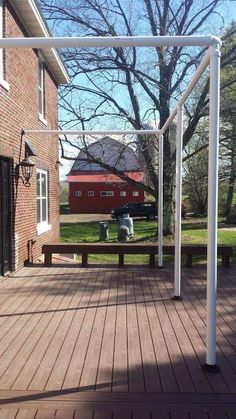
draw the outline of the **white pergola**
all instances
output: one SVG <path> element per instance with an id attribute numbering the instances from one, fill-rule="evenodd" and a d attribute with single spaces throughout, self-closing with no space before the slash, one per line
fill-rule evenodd
<path id="1" fill-rule="evenodd" d="M 184 103 L 207 67 L 210 66 L 210 112 L 209 135 L 209 157 L 208 180 L 208 233 L 207 256 L 207 331 L 206 354 L 206 363 L 203 367 L 206 372 L 219 372 L 216 363 L 216 310 L 217 288 L 217 221 L 218 199 L 218 160 L 219 138 L 219 104 L 220 82 L 220 49 L 221 43 L 220 39 L 214 36 L 170 36 L 92 37 L 18 38 L 0 38 L 0 48 L 35 48 L 39 49 L 62 48 L 103 48 L 126 47 L 147 47 L 196 46 L 209 47 L 193 78 L 182 95 L 178 103 L 163 126 L 158 130 L 112 130 L 104 131 L 82 130 L 73 131 L 67 130 L 42 130 L 24 129 L 23 133 L 27 135 L 39 134 L 48 135 L 59 135 L 63 134 L 72 135 L 112 135 L 116 134 L 157 135 L 159 139 L 159 172 L 158 227 L 158 266 L 163 267 L 163 254 L 162 250 L 163 244 L 163 135 L 173 119 L 177 116 L 176 153 L 176 196 L 175 219 L 175 252 L 174 275 L 174 299 L 181 299 L 181 210 L 182 188 L 182 160 L 183 138 L 183 109 Z"/>

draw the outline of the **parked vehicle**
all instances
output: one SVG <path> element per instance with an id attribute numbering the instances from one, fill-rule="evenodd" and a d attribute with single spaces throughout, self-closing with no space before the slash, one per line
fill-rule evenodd
<path id="1" fill-rule="evenodd" d="M 155 202 L 140 202 L 136 203 L 129 203 L 124 206 L 120 208 L 116 208 L 111 210 L 111 217 L 114 219 L 118 220 L 123 217 L 124 214 L 129 214 L 131 218 L 132 217 L 145 217 L 150 220 L 156 219 L 157 215 L 157 203 Z"/>

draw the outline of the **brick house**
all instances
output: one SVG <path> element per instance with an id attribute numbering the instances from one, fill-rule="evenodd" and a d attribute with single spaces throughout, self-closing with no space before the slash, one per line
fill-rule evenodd
<path id="1" fill-rule="evenodd" d="M 57 91 L 58 85 L 68 83 L 68 75 L 58 52 L 53 49 L 43 51 L 28 49 L 10 49 L 0 51 L 0 275 L 19 269 L 26 262 L 33 262 L 40 256 L 42 243 L 59 240 L 58 179 L 58 138 L 35 135 L 30 138 L 21 137 L 21 129 L 57 129 Z M 43 18 L 38 5 L 35 0 L 0 0 L 0 36 L 9 37 L 42 36 L 49 37 L 50 33 Z M 22 180 L 22 167 L 18 165 L 25 158 L 27 153 L 32 154 L 30 158 L 35 164 L 30 182 L 30 186 L 26 187 Z"/>
<path id="2" fill-rule="evenodd" d="M 101 140 L 94 143 L 88 146 L 87 152 L 81 150 L 67 177 L 67 181 L 69 184 L 69 204 L 71 213 L 110 213 L 112 208 L 120 207 L 129 202 L 140 202 L 144 201 L 144 191 L 139 187 L 129 184 L 117 176 L 102 167 L 93 161 L 93 158 L 101 160 L 104 163 L 113 166 L 122 171 L 130 178 L 138 182 L 143 182 L 144 178 L 144 173 L 141 167 L 135 152 L 131 148 L 124 144 L 109 137 L 106 137 Z M 90 156 L 88 159 L 88 152 Z"/>

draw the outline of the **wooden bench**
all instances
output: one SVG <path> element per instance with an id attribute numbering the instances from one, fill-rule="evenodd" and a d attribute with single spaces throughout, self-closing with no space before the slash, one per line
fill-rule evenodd
<path id="1" fill-rule="evenodd" d="M 155 257 L 158 253 L 158 245 L 154 243 L 80 243 L 56 243 L 52 244 L 45 244 L 42 248 L 42 252 L 45 256 L 45 266 L 52 266 L 52 254 L 66 254 L 73 253 L 82 255 L 82 267 L 88 267 L 88 254 L 117 254 L 119 257 L 118 265 L 123 268 L 124 264 L 124 254 L 149 254 L 149 263 L 150 267 L 155 267 Z M 185 266 L 190 267 L 192 266 L 192 258 L 194 255 L 199 256 L 207 256 L 207 245 L 182 245 L 181 250 L 182 255 L 186 256 L 186 262 Z M 230 266 L 230 258 L 233 253 L 232 246 L 220 245 L 218 247 L 218 256 L 221 256 L 223 266 Z M 163 255 L 174 255 L 175 250 L 174 245 L 163 245 Z"/>

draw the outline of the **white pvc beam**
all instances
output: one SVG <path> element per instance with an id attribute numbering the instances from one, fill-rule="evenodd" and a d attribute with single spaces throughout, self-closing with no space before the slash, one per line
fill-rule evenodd
<path id="1" fill-rule="evenodd" d="M 179 300 L 181 293 L 181 222 L 182 216 L 181 212 L 182 200 L 182 168 L 183 130 L 183 107 L 178 105 L 177 116 L 177 124 L 176 147 L 176 176 L 175 211 L 175 251 L 174 274 L 174 298 Z"/>
<path id="2" fill-rule="evenodd" d="M 179 101 L 179 105 L 183 105 L 186 100 L 194 88 L 204 72 L 208 66 L 210 62 L 210 51 L 208 48 L 208 50 L 203 58 L 196 71 L 191 81 L 186 89 L 183 93 Z"/>
<path id="3" fill-rule="evenodd" d="M 157 135 L 159 132 L 159 130 L 106 130 L 34 130 L 26 129 L 21 132 L 25 135 L 41 134 L 42 135 L 69 135 L 73 136 L 90 135 Z"/>
<path id="4" fill-rule="evenodd" d="M 159 135 L 159 154 L 158 159 L 159 157 L 158 170 L 158 266 L 159 268 L 163 267 L 163 151 L 164 153 L 163 144 L 163 134 Z"/>
<path id="5" fill-rule="evenodd" d="M 60 48 L 104 48 L 127 47 L 157 47 L 180 46 L 209 46 L 216 43 L 221 44 L 220 39 L 211 35 L 206 36 L 135 36 L 89 37 L 52 37 L 44 38 L 46 37 L 6 38 L 0 38 L 0 48 L 37 48 L 41 49 Z"/>
<path id="6" fill-rule="evenodd" d="M 204 56 L 195 73 L 193 78 L 188 85 L 186 89 L 183 93 L 180 99 L 178 104 L 181 105 L 183 105 L 186 100 L 205 71 L 208 66 L 210 62 L 210 51 L 208 48 L 208 50 Z"/>
<path id="7" fill-rule="evenodd" d="M 171 122 L 172 122 L 175 117 L 177 113 L 177 106 L 171 113 L 165 123 L 161 129 L 161 133 L 164 134 L 166 130 L 169 126 Z"/>
<path id="8" fill-rule="evenodd" d="M 212 47 L 211 51 L 210 68 L 210 115 L 209 138 L 209 157 L 208 180 L 208 241 L 207 264 L 207 342 L 206 367 L 212 368 L 216 367 L 216 310 L 217 288 L 217 227 L 218 205 L 218 166 L 219 144 L 219 115 L 220 93 L 220 52 L 218 48 Z"/>
<path id="9" fill-rule="evenodd" d="M 179 105 L 183 105 L 186 100 L 193 89 L 206 69 L 210 62 L 210 51 L 208 50 L 197 69 L 195 74 L 193 78 L 186 89 L 183 93 L 176 107 L 172 112 L 161 129 L 161 132 L 164 133 L 166 129 L 167 129 L 177 113 L 177 109 Z"/>

